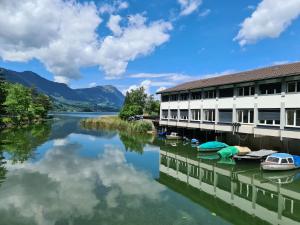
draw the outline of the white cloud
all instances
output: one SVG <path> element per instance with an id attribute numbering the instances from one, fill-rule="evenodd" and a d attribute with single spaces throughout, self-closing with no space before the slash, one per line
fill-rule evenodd
<path id="1" fill-rule="evenodd" d="M 108 4 L 106 3 L 102 5 L 99 9 L 99 12 L 102 14 L 106 13 L 111 14 L 115 13 L 121 11 L 119 10 L 127 9 L 129 6 L 128 2 L 124 1 L 115 1 L 111 4 Z"/>
<path id="2" fill-rule="evenodd" d="M 283 60 L 281 61 L 276 61 L 271 64 L 273 65 L 281 65 L 291 63 L 289 60 Z"/>
<path id="3" fill-rule="evenodd" d="M 199 13 L 199 16 L 204 17 L 208 16 L 211 12 L 211 10 L 209 9 L 207 9 Z"/>
<path id="4" fill-rule="evenodd" d="M 156 48 L 169 40 L 169 36 L 168 32 L 172 29 L 171 23 L 163 21 L 156 21 L 147 23 L 145 17 L 141 15 L 134 15 L 129 17 L 126 25 L 119 29 L 117 26 L 118 17 L 114 17 L 114 22 L 110 21 L 108 25 L 117 36 L 113 36 L 99 37 L 97 31 L 102 21 L 99 14 L 104 11 L 97 8 L 93 2 L 80 3 L 72 0 L 27 0 L 23 1 L 13 0 L 2 0 L 0 3 L 1 12 L 0 17 L 0 57 L 5 60 L 12 61 L 27 61 L 33 59 L 37 59 L 43 63 L 49 71 L 53 73 L 56 81 L 67 83 L 71 79 L 78 79 L 80 76 L 80 67 L 97 66 L 105 72 L 108 77 L 113 78 L 121 76 L 126 70 L 128 63 L 134 60 L 138 57 L 145 56 L 153 52 Z M 128 7 L 128 3 L 119 1 L 118 6 L 112 6 L 118 10 Z"/>
<path id="5" fill-rule="evenodd" d="M 114 33 L 112 34 L 119 35 L 122 33 L 122 30 L 119 24 L 122 19 L 121 16 L 117 15 L 111 15 L 109 20 L 107 24 L 107 27 Z"/>
<path id="6" fill-rule="evenodd" d="M 172 29 L 171 23 L 163 21 L 159 21 L 153 22 L 146 26 L 146 18 L 139 14 L 134 16 L 129 17 L 129 23 L 120 36 L 109 36 L 104 39 L 101 46 L 97 60 L 101 63 L 103 69 L 106 73 L 109 78 L 116 78 L 123 74 L 125 71 L 129 62 L 134 60 L 138 57 L 147 55 L 154 51 L 155 48 L 169 40 L 169 36 L 168 32 Z"/>
<path id="7" fill-rule="evenodd" d="M 181 82 L 186 82 L 194 79 L 196 79 L 191 76 L 179 73 L 136 73 L 138 74 L 134 74 L 128 75 L 128 77 L 133 78 L 141 78 L 145 79 L 139 84 L 135 84 L 130 86 L 122 91 L 124 95 L 127 91 L 141 87 L 145 88 L 147 94 L 151 94 L 151 88 L 154 87 L 169 87 L 174 86 Z"/>
<path id="8" fill-rule="evenodd" d="M 88 87 L 90 88 L 98 86 L 97 85 L 97 83 L 96 82 L 93 82 L 89 83 Z"/>
<path id="9" fill-rule="evenodd" d="M 129 75 L 129 77 L 134 78 L 161 78 L 165 79 L 165 80 L 170 82 L 171 81 L 179 81 L 188 80 L 192 78 L 191 76 L 179 73 L 136 73 L 138 74 L 133 74 Z"/>
<path id="10" fill-rule="evenodd" d="M 198 7 L 202 4 L 202 0 L 178 0 L 178 4 L 179 3 L 181 7 L 181 11 L 180 14 L 181 16 L 185 16 L 189 15 L 198 9 Z"/>
<path id="11" fill-rule="evenodd" d="M 245 19 L 238 34 L 234 40 L 238 41 L 241 46 L 257 42 L 259 40 L 266 38 L 275 38 L 279 37 L 282 32 L 286 30 L 289 25 L 300 15 L 300 0 L 284 0 L 286 1 L 278 0 L 263 0 L 258 6 L 251 16 Z"/>

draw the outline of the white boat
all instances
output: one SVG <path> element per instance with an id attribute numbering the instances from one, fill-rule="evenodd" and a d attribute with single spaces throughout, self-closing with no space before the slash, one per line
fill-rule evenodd
<path id="1" fill-rule="evenodd" d="M 170 135 L 166 135 L 166 138 L 170 140 L 178 140 L 182 138 L 182 137 L 177 135 L 179 134 L 175 132 L 171 132 L 171 134 Z"/>
<path id="2" fill-rule="evenodd" d="M 282 171 L 295 169 L 300 168 L 300 156 L 290 155 L 292 154 L 280 153 L 276 153 L 267 157 L 265 161 L 261 163 L 261 166 L 263 170 L 278 171 Z"/>

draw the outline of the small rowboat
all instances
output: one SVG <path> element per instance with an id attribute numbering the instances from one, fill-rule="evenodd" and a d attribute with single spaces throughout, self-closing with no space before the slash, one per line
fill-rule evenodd
<path id="1" fill-rule="evenodd" d="M 169 140 L 178 140 L 182 138 L 182 137 L 177 135 L 179 134 L 175 132 L 171 132 L 171 134 L 170 135 L 166 135 L 166 138 Z"/>
<path id="2" fill-rule="evenodd" d="M 276 171 L 282 171 L 295 169 L 300 168 L 300 156 L 293 155 L 285 153 L 276 153 L 267 157 L 265 161 L 261 163 L 261 166 L 263 170 Z"/>

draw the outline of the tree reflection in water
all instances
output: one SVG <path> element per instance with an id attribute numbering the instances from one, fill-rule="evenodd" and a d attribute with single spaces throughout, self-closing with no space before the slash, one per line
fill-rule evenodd
<path id="1" fill-rule="evenodd" d="M 6 129 L 0 132 L 0 151 L 3 152 L 8 153 L 9 159 L 14 163 L 23 162 L 34 156 L 34 153 L 37 147 L 46 142 L 50 134 L 51 130 L 51 126 L 47 123 L 42 123 L 44 124 L 39 124 L 26 127 Z"/>
<path id="2" fill-rule="evenodd" d="M 119 132 L 120 139 L 124 145 L 126 150 L 126 151 L 135 152 L 142 154 L 143 152 L 143 150 L 146 144 L 153 143 L 154 136 L 151 134 L 137 135 L 129 134 L 125 132 Z"/>

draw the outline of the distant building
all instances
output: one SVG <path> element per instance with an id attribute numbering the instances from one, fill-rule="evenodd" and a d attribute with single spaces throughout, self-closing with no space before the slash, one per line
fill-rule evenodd
<path id="1" fill-rule="evenodd" d="M 161 96 L 160 126 L 171 126 L 228 132 L 236 131 L 240 133 L 286 138 L 300 139 L 300 62 L 290 64 L 280 65 L 211 78 L 194 81 L 186 83 L 158 92 Z"/>

